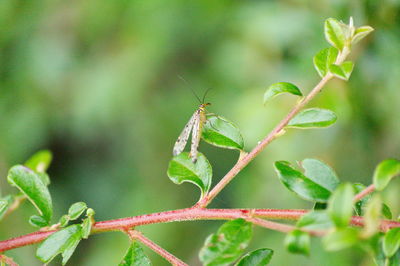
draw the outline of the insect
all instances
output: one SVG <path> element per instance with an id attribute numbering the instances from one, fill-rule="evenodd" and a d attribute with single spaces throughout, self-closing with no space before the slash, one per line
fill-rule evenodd
<path id="1" fill-rule="evenodd" d="M 203 126 L 207 122 L 206 111 L 206 106 L 212 105 L 209 103 L 204 103 L 204 99 L 208 91 L 208 89 L 203 98 L 202 102 L 195 93 L 196 97 L 201 103 L 188 122 L 185 126 L 180 135 L 176 141 L 173 150 L 173 155 L 176 156 L 180 154 L 184 149 L 187 143 L 190 133 L 192 132 L 191 148 L 189 156 L 191 157 L 193 163 L 196 163 L 198 151 L 197 151 L 201 137 Z"/>

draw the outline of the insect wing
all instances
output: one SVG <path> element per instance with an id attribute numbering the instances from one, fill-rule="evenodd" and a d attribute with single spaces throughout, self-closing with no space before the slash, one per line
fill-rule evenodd
<path id="1" fill-rule="evenodd" d="M 190 133 L 196 120 L 196 116 L 198 116 L 197 111 L 192 115 L 192 116 L 188 122 L 185 126 L 180 135 L 175 143 L 173 150 L 173 155 L 175 156 L 181 153 L 184 149 L 188 140 Z"/>
<path id="2" fill-rule="evenodd" d="M 191 157 L 193 162 L 196 162 L 197 160 L 198 148 L 200 140 L 202 127 L 201 122 L 201 113 L 200 115 L 201 110 L 197 110 L 195 114 L 194 125 L 193 124 L 192 135 L 192 140 L 191 144 L 190 157 Z"/>

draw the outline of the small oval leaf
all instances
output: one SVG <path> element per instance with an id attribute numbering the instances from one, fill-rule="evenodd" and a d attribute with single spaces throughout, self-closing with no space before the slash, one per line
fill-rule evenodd
<path id="1" fill-rule="evenodd" d="M 296 225 L 297 227 L 306 229 L 315 230 L 321 230 L 328 229 L 333 227 L 333 224 L 327 212 L 325 211 L 312 211 L 302 216 Z"/>
<path id="2" fill-rule="evenodd" d="M 349 223 L 352 215 L 353 209 L 353 202 L 354 192 L 353 187 L 350 183 L 345 183 L 340 185 L 333 193 L 331 197 L 330 197 L 327 210 L 329 215 L 336 226 L 337 227 L 346 227 Z"/>
<path id="3" fill-rule="evenodd" d="M 28 159 L 24 164 L 24 165 L 32 170 L 37 172 L 40 173 L 45 173 L 47 170 L 52 160 L 52 153 L 48 150 L 42 150 L 37 152 Z"/>
<path id="4" fill-rule="evenodd" d="M 170 162 L 167 173 L 169 178 L 176 184 L 180 184 L 184 182 L 188 182 L 192 183 L 196 185 L 200 188 L 202 196 L 207 193 L 210 187 L 212 178 L 212 168 L 210 164 L 206 158 L 202 153 L 198 153 L 198 159 L 196 163 L 193 163 L 191 158 L 188 152 L 184 152 L 174 157 Z"/>
<path id="5" fill-rule="evenodd" d="M 86 203 L 82 202 L 77 202 L 73 204 L 72 204 L 69 209 L 68 214 L 70 220 L 74 220 L 78 218 L 87 208 L 87 207 Z"/>
<path id="6" fill-rule="evenodd" d="M 29 222 L 32 226 L 40 228 L 44 227 L 48 225 L 48 221 L 47 221 L 41 216 L 36 215 L 33 215 L 29 218 Z"/>
<path id="7" fill-rule="evenodd" d="M 329 18 L 325 21 L 325 25 L 324 30 L 326 40 L 333 46 L 337 48 L 338 50 L 342 50 L 345 44 L 346 38 L 345 33 L 343 29 L 344 24 L 335 19 L 331 18 Z"/>
<path id="8" fill-rule="evenodd" d="M 336 114 L 330 110 L 317 108 L 310 108 L 304 110 L 299 113 L 293 118 L 292 118 L 288 124 L 288 127 L 301 128 L 313 128 L 326 127 L 331 125 L 336 122 L 337 118 Z"/>
<path id="9" fill-rule="evenodd" d="M 199 258 L 204 265 L 228 265 L 238 259 L 244 250 L 248 245 L 252 237 L 252 224 L 242 219 L 236 219 L 225 223 L 218 229 L 217 233 L 209 235 L 206 240 L 204 245 L 199 254 Z"/>
<path id="10" fill-rule="evenodd" d="M 285 241 L 285 245 L 288 251 L 292 253 L 302 254 L 308 256 L 310 252 L 310 235 L 307 233 L 300 230 L 296 229 L 286 235 Z"/>
<path id="11" fill-rule="evenodd" d="M 295 193 L 302 198 L 310 201 L 325 202 L 327 201 L 331 193 L 329 190 L 316 183 L 304 175 L 300 172 L 292 168 L 288 162 L 284 161 L 276 161 L 275 164 L 275 168 L 282 183 L 290 190 Z"/>
<path id="12" fill-rule="evenodd" d="M 299 88 L 293 84 L 292 83 L 284 82 L 280 82 L 278 83 L 272 84 L 266 91 L 264 95 L 264 104 L 274 97 L 280 94 L 284 93 L 288 93 L 299 96 L 303 96 Z"/>
<path id="13" fill-rule="evenodd" d="M 376 167 L 373 178 L 373 182 L 375 186 L 376 190 L 380 191 L 384 189 L 388 184 L 392 178 L 400 174 L 400 161 L 399 161 L 395 159 L 388 159 L 383 161 Z"/>
<path id="14" fill-rule="evenodd" d="M 326 76 L 329 72 L 329 66 L 335 63 L 338 55 L 338 50 L 333 47 L 329 47 L 331 48 L 326 48 L 322 50 L 315 55 L 313 59 L 314 66 L 320 76 L 322 77 Z"/>
<path id="15" fill-rule="evenodd" d="M 315 159 L 304 159 L 301 163 L 301 165 L 305 170 L 304 174 L 310 179 L 320 185 L 332 192 L 334 191 L 340 182 L 336 174 L 331 167 L 319 160 Z"/>
<path id="16" fill-rule="evenodd" d="M 268 265 L 273 255 L 274 251 L 270 249 L 266 248 L 263 248 L 250 252 L 243 256 L 235 266 L 263 266 Z"/>
<path id="17" fill-rule="evenodd" d="M 354 63 L 350 61 L 346 61 L 341 64 L 342 65 L 331 64 L 329 67 L 329 71 L 335 76 L 343 80 L 345 80 L 347 81 L 350 77 L 354 67 Z"/>
<path id="18" fill-rule="evenodd" d="M 121 262 L 118 266 L 148 266 L 152 265 L 150 260 L 144 252 L 140 245 L 135 241 L 136 242 L 132 242 L 123 259 Z"/>
<path id="19" fill-rule="evenodd" d="M 44 219 L 49 222 L 53 214 L 51 197 L 47 187 L 43 183 L 36 173 L 28 168 L 24 166 L 20 165 L 16 165 L 10 169 L 8 175 L 7 179 L 9 183 L 13 186 L 17 187 L 22 193 L 24 193 L 36 208 Z"/>
<path id="20" fill-rule="evenodd" d="M 383 241 L 383 250 L 386 256 L 388 257 L 392 257 L 400 247 L 400 228 L 391 228 L 385 235 Z"/>
<path id="21" fill-rule="evenodd" d="M 62 229 L 52 234 L 41 243 L 36 252 L 36 257 L 45 263 L 49 262 L 56 256 L 61 253 L 63 257 L 62 265 L 64 265 L 68 260 L 72 254 L 81 239 L 81 225 L 72 225 Z"/>
<path id="22" fill-rule="evenodd" d="M 207 121 L 204 125 L 202 132 L 202 138 L 207 142 L 212 145 L 223 148 L 243 150 L 244 146 L 243 138 L 237 126 L 223 117 L 212 115 L 207 116 Z"/>
<path id="23" fill-rule="evenodd" d="M 326 250 L 331 251 L 337 251 L 346 248 L 350 247 L 357 243 L 359 239 L 359 232 L 355 229 L 351 227 L 347 227 L 342 229 L 336 230 L 329 233 L 323 238 L 323 243 Z"/>

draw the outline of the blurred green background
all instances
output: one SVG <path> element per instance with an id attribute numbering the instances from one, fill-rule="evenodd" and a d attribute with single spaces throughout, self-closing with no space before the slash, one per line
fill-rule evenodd
<path id="1" fill-rule="evenodd" d="M 9 166 L 23 162 L 38 149 L 48 148 L 54 152 L 54 161 L 49 170 L 52 182 L 50 188 L 55 208 L 54 223 L 74 201 L 83 201 L 96 210 L 96 220 L 103 220 L 187 207 L 195 203 L 199 195 L 198 189 L 191 184 L 175 185 L 165 176 L 175 140 L 198 104 L 189 87 L 202 95 L 207 88 L 212 88 L 208 98 L 213 104 L 208 110 L 226 117 L 241 128 L 248 151 L 286 114 L 297 99 L 289 96 L 279 97 L 263 108 L 262 97 L 267 86 L 278 81 L 292 82 L 307 92 L 319 79 L 312 65 L 313 54 L 328 46 L 323 36 L 323 21 L 329 17 L 346 20 L 352 15 L 357 26 L 368 24 L 377 30 L 355 47 L 352 57 L 357 63 L 350 82 L 332 81 L 311 105 L 335 110 L 339 118 L 332 128 L 306 131 L 291 130 L 282 138 L 274 142 L 233 181 L 213 203 L 211 207 L 311 208 L 310 203 L 298 199 L 280 184 L 272 166 L 277 159 L 294 161 L 312 157 L 322 159 L 335 169 L 341 179 L 369 184 L 374 167 L 380 161 L 389 157 L 400 157 L 399 119 L 400 107 L 400 1 L 291 0 L 279 1 L 189 1 L 180 0 L 118 1 L 53 1 L 47 0 L 27 1 L 5 0 L 0 2 L 0 151 L 1 193 L 5 195 L 16 190 L 7 185 L 5 179 Z M 283 249 L 283 234 L 257 228 L 249 251 L 259 246 L 275 249 L 272 265 L 372 265 L 369 256 L 355 248 L 333 254 L 323 251 L 319 240 L 314 240 L 311 257 L 292 255 Z M 139 228 L 150 238 L 191 265 L 199 265 L 197 255 L 207 235 L 215 231 L 221 223 L 201 221 L 153 225 Z M 82 242 L 68 265 L 117 265 L 128 247 L 128 239 L 122 233 L 104 233 Z M 26 203 L 3 221 L 0 230 L 0 238 L 4 239 L 34 231 L 27 221 L 34 209 Z M 202 142 L 200 148 L 213 165 L 214 184 L 228 171 L 238 157 L 238 152 L 219 149 Z M 22 265 L 41 265 L 34 257 L 34 247 L 25 247 L 7 253 Z M 398 201 L 399 182 L 387 192 L 387 204 L 398 214 Z M 145 250 L 156 266 L 168 264 L 149 250 Z"/>

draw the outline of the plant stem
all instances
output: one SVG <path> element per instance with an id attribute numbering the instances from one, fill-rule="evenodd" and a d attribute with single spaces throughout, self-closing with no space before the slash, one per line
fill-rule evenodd
<path id="1" fill-rule="evenodd" d="M 279 134 L 285 127 L 294 116 L 305 106 L 321 91 L 324 86 L 329 80 L 333 78 L 333 74 L 328 74 L 321 79 L 321 80 L 311 91 L 308 95 L 299 102 L 289 113 L 253 150 L 236 163 L 233 167 L 206 196 L 201 199 L 195 206 L 199 208 L 205 208 L 221 191 L 231 180 L 261 152 L 270 143 L 279 136 Z"/>
<path id="2" fill-rule="evenodd" d="M 286 220 L 299 220 L 308 210 L 290 209 L 209 209 L 187 208 L 178 210 L 155 213 L 144 215 L 125 218 L 98 222 L 93 225 L 92 233 L 97 233 L 111 231 L 118 231 L 130 229 L 130 228 L 143 225 L 161 223 L 183 221 L 206 220 L 230 220 L 240 218 L 248 220 L 254 218 L 260 218 Z M 11 239 L 0 241 L 0 252 L 13 249 L 20 247 L 37 243 L 42 241 L 57 230 L 51 231 L 39 231 Z M 386 231 L 391 228 L 396 227 L 400 227 L 400 222 L 387 220 L 383 220 L 380 227 L 382 231 Z M 360 227 L 364 226 L 363 217 L 357 216 L 352 216 L 351 225 Z M 279 228 L 273 228 L 272 222 L 268 221 L 268 226 L 262 226 L 275 230 Z M 262 225 L 267 225 L 266 220 Z"/>
<path id="3" fill-rule="evenodd" d="M 140 232 L 135 230 L 126 230 L 125 232 L 127 233 L 132 240 L 137 240 L 144 244 L 145 245 L 164 258 L 168 261 L 173 265 L 180 266 L 186 266 L 188 265 L 164 249 L 159 246 L 155 243 L 146 237 Z"/>
<path id="4" fill-rule="evenodd" d="M 356 195 L 354 197 L 353 201 L 355 202 L 359 201 L 366 196 L 371 193 L 375 190 L 375 188 L 374 184 L 372 184 L 370 185 Z"/>

